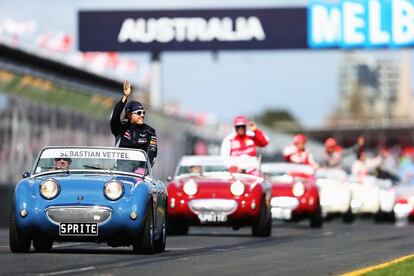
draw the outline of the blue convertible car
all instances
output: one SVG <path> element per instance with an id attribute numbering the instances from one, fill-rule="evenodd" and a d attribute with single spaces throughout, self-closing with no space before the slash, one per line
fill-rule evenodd
<path id="1" fill-rule="evenodd" d="M 47 147 L 41 151 L 31 172 L 26 172 L 23 179 L 16 186 L 10 220 L 10 248 L 12 252 L 29 252 L 32 240 L 34 250 L 43 252 L 51 250 L 54 242 L 78 241 L 106 243 L 110 246 L 133 246 L 133 252 L 148 254 L 164 251 L 166 240 L 165 220 L 167 196 L 166 186 L 163 182 L 153 179 L 150 165 L 146 153 L 140 150 L 120 148 L 82 147 Z"/>

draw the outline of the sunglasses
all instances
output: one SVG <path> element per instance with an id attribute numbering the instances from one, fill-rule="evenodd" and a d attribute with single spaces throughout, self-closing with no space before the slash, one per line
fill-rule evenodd
<path id="1" fill-rule="evenodd" d="M 144 110 L 136 110 L 138 111 L 134 111 L 130 113 L 135 114 L 139 116 L 145 116 L 146 111 Z"/>
<path id="2" fill-rule="evenodd" d="M 239 125 L 234 127 L 237 129 L 238 129 L 242 128 L 245 129 L 247 127 L 244 125 Z"/>
<path id="3" fill-rule="evenodd" d="M 56 163 L 57 161 L 61 161 L 62 160 L 67 162 L 71 162 L 71 159 L 69 158 L 55 158 Z"/>

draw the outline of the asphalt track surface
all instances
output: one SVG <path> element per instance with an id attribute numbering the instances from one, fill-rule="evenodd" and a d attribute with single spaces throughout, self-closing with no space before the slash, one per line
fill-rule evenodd
<path id="1" fill-rule="evenodd" d="M 188 236 L 169 236 L 165 253 L 154 255 L 133 255 L 130 247 L 110 248 L 103 244 L 83 243 L 55 243 L 51 253 L 37 253 L 33 251 L 26 254 L 14 254 L 10 252 L 8 244 L 8 230 L 4 228 L 0 230 L 0 275 L 152 275 L 206 275 L 210 276 L 223 275 L 335 275 L 379 263 L 414 252 L 414 225 L 374 224 L 370 219 L 365 219 L 346 226 L 339 220 L 326 223 L 322 229 L 310 229 L 307 223 L 295 224 L 274 223 L 272 236 L 268 238 L 255 238 L 250 235 L 250 229 L 244 227 L 238 231 L 223 227 L 192 227 Z"/>

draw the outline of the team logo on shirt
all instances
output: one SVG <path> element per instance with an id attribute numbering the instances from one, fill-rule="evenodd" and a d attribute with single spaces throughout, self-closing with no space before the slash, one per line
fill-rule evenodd
<path id="1" fill-rule="evenodd" d="M 253 140 L 247 139 L 246 142 L 246 146 L 251 146 L 255 144 Z"/>
<path id="2" fill-rule="evenodd" d="M 241 146 L 240 142 L 236 140 L 237 141 L 231 141 L 231 148 L 239 148 Z"/>
<path id="3" fill-rule="evenodd" d="M 129 140 L 131 140 L 131 135 L 128 129 L 127 132 L 126 130 L 123 134 L 123 137 Z"/>
<path id="4" fill-rule="evenodd" d="M 145 138 L 139 138 L 137 141 L 138 144 L 146 144 L 147 143 L 147 139 Z"/>
<path id="5" fill-rule="evenodd" d="M 305 162 L 307 158 L 307 154 L 304 152 L 300 153 L 298 152 L 290 156 L 292 162 L 297 163 L 303 163 Z"/>
<path id="6" fill-rule="evenodd" d="M 151 136 L 150 145 L 155 145 L 153 146 L 157 145 L 157 138 L 156 137 L 152 137 Z"/>

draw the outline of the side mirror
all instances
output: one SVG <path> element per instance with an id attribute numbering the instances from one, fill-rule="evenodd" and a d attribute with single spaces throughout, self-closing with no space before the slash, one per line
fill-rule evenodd
<path id="1" fill-rule="evenodd" d="M 173 179 L 173 177 L 172 176 L 168 176 L 167 179 L 167 181 L 172 181 Z"/>
<path id="2" fill-rule="evenodd" d="M 27 178 L 30 177 L 30 173 L 31 172 L 27 171 L 23 173 L 22 176 L 23 178 Z"/>

